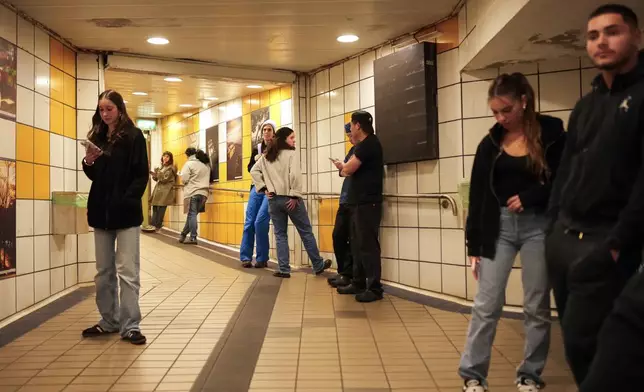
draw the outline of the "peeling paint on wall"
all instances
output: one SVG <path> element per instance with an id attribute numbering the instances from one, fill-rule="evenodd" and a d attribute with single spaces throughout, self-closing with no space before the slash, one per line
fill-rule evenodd
<path id="1" fill-rule="evenodd" d="M 543 38 L 543 34 L 539 33 L 535 34 L 528 39 L 531 44 L 538 45 L 548 45 L 559 46 L 565 49 L 580 50 L 585 50 L 585 43 L 581 40 L 582 32 L 578 29 L 572 29 L 564 32 L 564 33 L 555 35 L 548 38 Z"/>

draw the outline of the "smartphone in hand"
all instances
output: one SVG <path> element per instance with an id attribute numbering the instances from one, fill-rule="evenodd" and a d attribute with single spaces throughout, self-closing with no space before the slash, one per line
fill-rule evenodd
<path id="1" fill-rule="evenodd" d="M 88 140 L 82 140 L 80 143 L 89 151 L 98 153 L 102 151 L 101 149 L 92 142 Z"/>

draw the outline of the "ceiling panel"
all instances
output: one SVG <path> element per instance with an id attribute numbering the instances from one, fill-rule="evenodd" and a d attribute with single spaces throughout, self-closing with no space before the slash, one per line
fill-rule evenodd
<path id="1" fill-rule="evenodd" d="M 128 113 L 133 117 L 160 117 L 151 113 L 160 113 L 164 115 L 192 110 L 205 104 L 223 102 L 247 95 L 275 88 L 276 85 L 261 83 L 261 89 L 249 89 L 245 84 L 225 81 L 191 77 L 190 75 L 178 75 L 183 82 L 166 82 L 163 76 L 140 74 L 107 70 L 105 74 L 105 82 L 106 88 L 115 90 L 122 94 L 127 103 Z M 146 92 L 148 96 L 138 96 L 131 94 L 135 92 Z M 184 104 L 191 104 L 192 108 L 178 106 Z M 206 100 L 214 96 L 219 99 L 215 101 Z"/>
<path id="2" fill-rule="evenodd" d="M 449 15 L 459 1 L 455 0 L 240 0 L 233 1 L 193 0 L 180 1 L 172 0 L 11 0 L 15 6 L 81 48 L 130 52 L 164 57 L 197 59 L 221 63 L 303 71 L 307 71 L 336 61 L 432 23 Z M 145 41 L 149 36 L 163 36 L 171 40 L 167 46 L 152 46 Z M 360 37 L 359 42 L 348 44 L 337 43 L 336 37 L 343 34 L 354 34 Z"/>

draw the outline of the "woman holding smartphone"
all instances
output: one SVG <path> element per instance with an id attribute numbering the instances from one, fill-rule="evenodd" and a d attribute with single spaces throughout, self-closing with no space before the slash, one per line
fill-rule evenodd
<path id="1" fill-rule="evenodd" d="M 96 303 L 102 319 L 97 324 L 84 330 L 81 336 L 88 338 L 119 332 L 122 339 L 136 345 L 145 344 L 146 340 L 139 327 L 141 316 L 139 305 L 140 273 L 140 226 L 143 221 L 142 198 L 148 182 L 148 161 L 146 140 L 141 130 L 136 127 L 128 115 L 122 96 L 114 90 L 108 90 L 99 95 L 97 108 L 92 120 L 93 125 L 87 137 L 86 154 L 82 162 L 84 172 L 92 182 L 88 202 L 88 224 L 94 229 L 97 274 L 95 278 L 96 290 Z"/>
<path id="2" fill-rule="evenodd" d="M 302 200 L 302 188 L 299 158 L 295 150 L 295 133 L 291 128 L 283 127 L 277 131 L 273 142 L 269 144 L 266 154 L 261 156 L 251 171 L 251 176 L 258 193 L 266 193 L 269 200 L 269 213 L 273 223 L 276 240 L 279 270 L 273 275 L 282 278 L 290 278 L 290 252 L 287 232 L 289 217 L 297 229 L 304 246 L 312 262 L 314 271 L 317 276 L 332 265 L 331 261 L 323 259 L 320 255 L 316 240 L 313 233 L 306 209 Z"/>
<path id="3" fill-rule="evenodd" d="M 549 287 L 545 257 L 545 231 L 548 221 L 545 213 L 552 183 L 555 177 L 565 142 L 563 122 L 559 119 L 536 113 L 534 91 L 523 74 L 516 74 L 498 76 L 489 89 L 488 102 L 497 122 L 479 144 L 474 161 L 471 177 L 469 209 L 466 228 L 467 247 L 474 276 L 478 281 L 478 292 L 475 296 L 465 349 L 462 355 L 459 372 L 464 381 L 463 390 L 467 392 L 487 392 L 487 380 L 492 346 L 504 303 L 506 286 L 517 254 L 521 255 L 526 340 L 523 361 L 517 370 L 516 386 L 520 392 L 535 392 L 545 386 L 541 376 L 548 355 L 550 339 L 550 306 Z"/>

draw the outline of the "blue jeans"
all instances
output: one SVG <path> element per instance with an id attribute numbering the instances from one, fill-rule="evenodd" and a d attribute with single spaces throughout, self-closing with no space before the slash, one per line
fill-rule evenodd
<path id="1" fill-rule="evenodd" d="M 198 214 L 205 204 L 206 200 L 206 196 L 200 195 L 195 195 L 190 198 L 189 210 L 187 216 L 186 222 L 183 230 L 181 234 L 182 237 L 186 237 L 189 233 L 191 239 L 195 240 L 197 237 L 197 231 L 198 227 L 197 216 Z"/>
<path id="2" fill-rule="evenodd" d="M 545 256 L 545 229 L 548 219 L 543 215 L 530 212 L 514 213 L 502 207 L 500 221 L 500 232 L 494 259 L 481 258 L 479 273 L 478 291 L 475 298 L 465 347 L 459 368 L 459 373 L 464 380 L 479 379 L 485 386 L 490 364 L 491 350 L 504 303 L 507 284 L 517 253 L 520 253 L 522 265 L 522 281 L 524 293 L 524 326 L 526 338 L 524 349 L 524 359 L 517 369 L 517 378 L 525 377 L 543 385 L 541 375 L 545 365 L 549 350 L 551 325 L 549 284 Z"/>
<path id="3" fill-rule="evenodd" d="M 309 218 L 303 200 L 300 199 L 296 208 L 291 211 L 287 209 L 286 204 L 291 198 L 284 196 L 275 196 L 269 202 L 269 211 L 271 219 L 273 223 L 277 249 L 279 272 L 284 273 L 290 273 L 290 254 L 287 231 L 288 225 L 288 218 L 290 218 L 297 230 L 313 266 L 314 271 L 321 271 L 324 267 L 324 261 L 320 255 L 316 240 L 313 234 Z"/>
<path id="4" fill-rule="evenodd" d="M 102 318 L 99 322 L 99 326 L 106 331 L 119 331 L 123 337 L 130 331 L 138 331 L 141 318 L 139 303 L 140 277 L 140 227 L 134 227 L 126 229 L 105 231 L 96 228 L 94 234 L 97 273 L 95 277 L 97 306 Z M 120 300 L 118 295 L 119 291 L 120 282 Z"/>
<path id="5" fill-rule="evenodd" d="M 269 232 L 270 216 L 268 210 L 268 198 L 263 194 L 257 193 L 254 185 L 251 189 L 247 206 L 246 215 L 240 249 L 240 260 L 244 262 L 252 260 L 254 243 L 256 238 L 256 261 L 264 263 L 268 261 L 269 257 Z"/>

